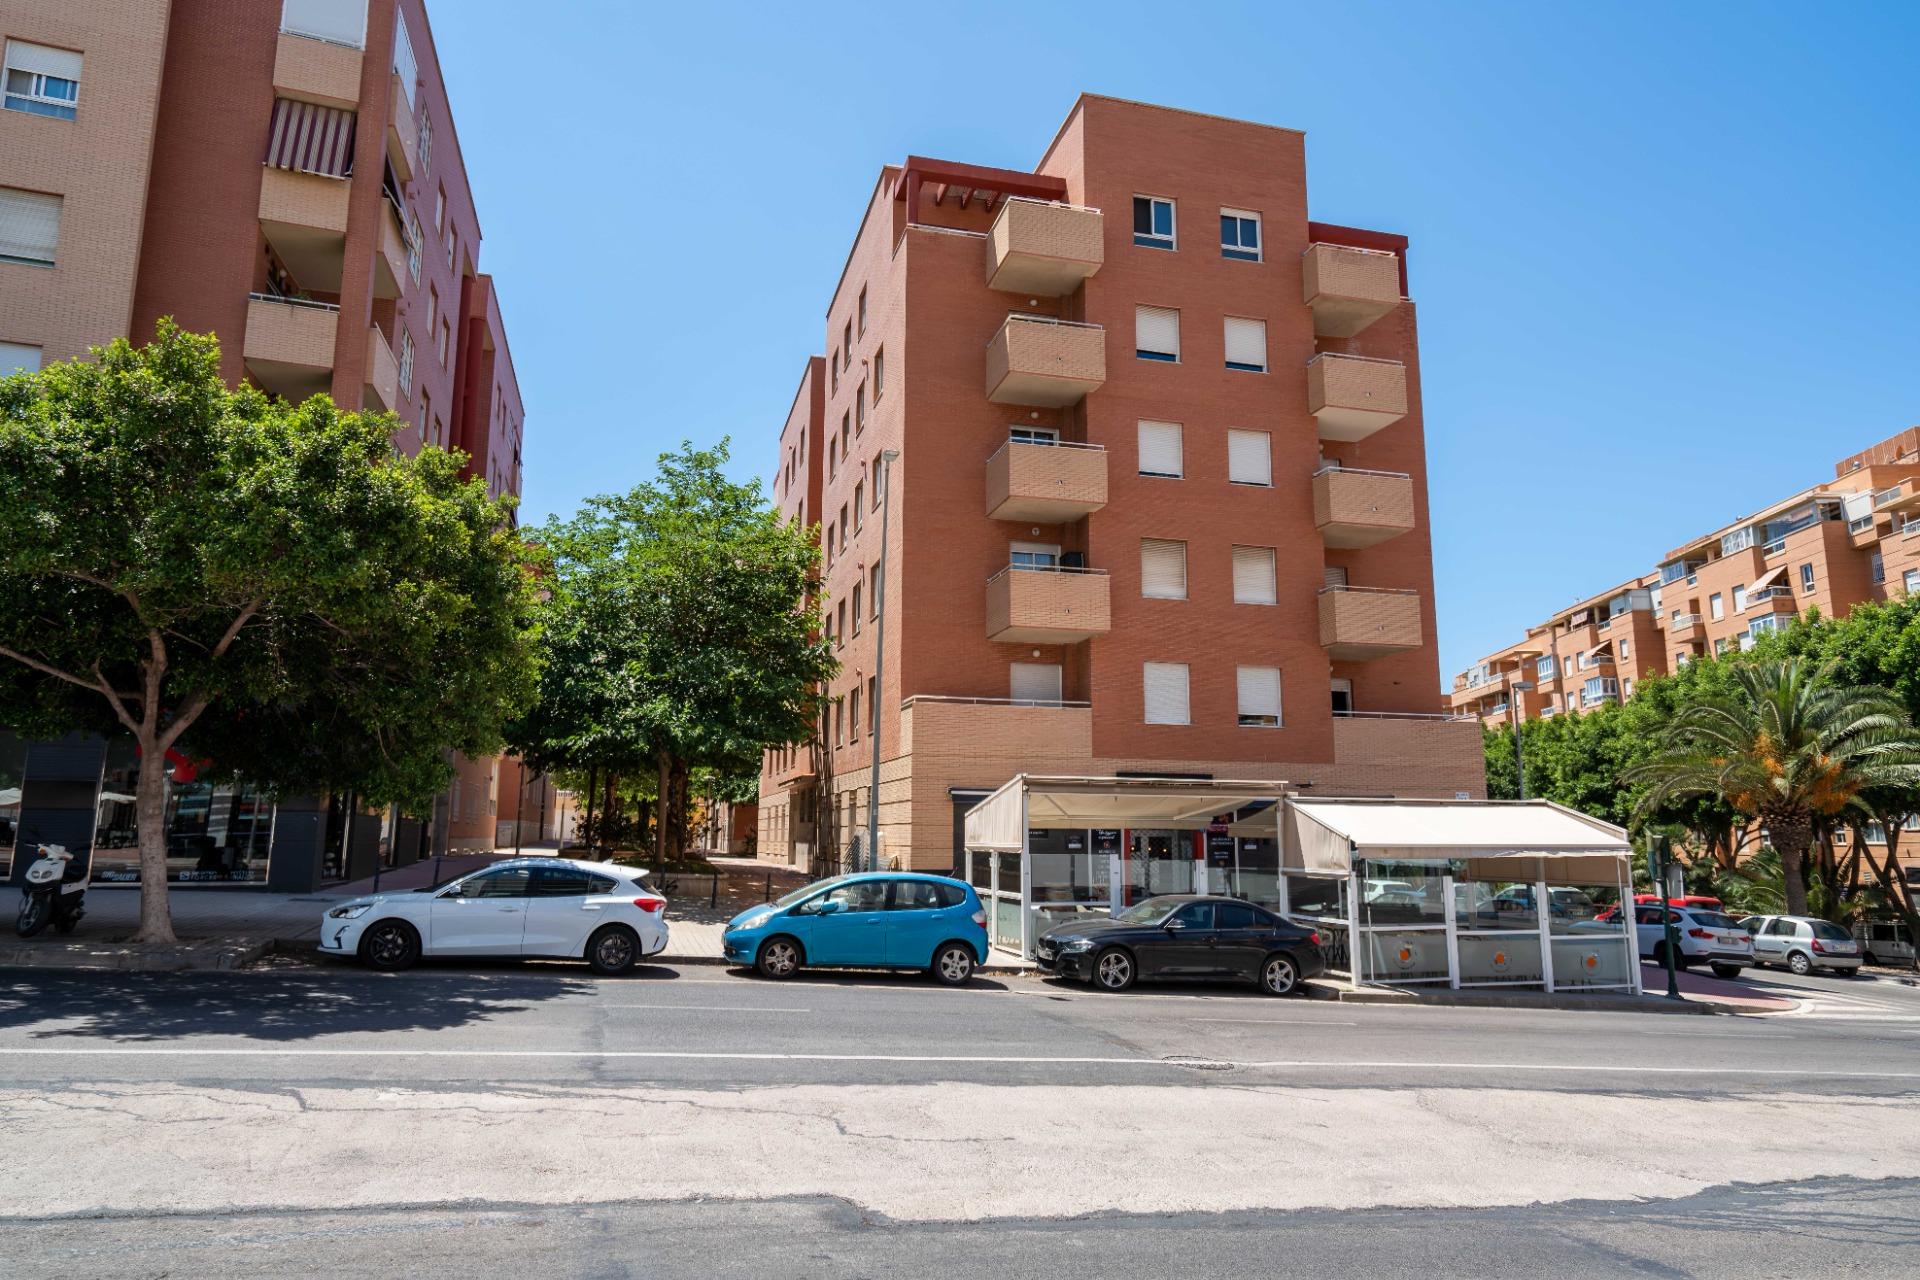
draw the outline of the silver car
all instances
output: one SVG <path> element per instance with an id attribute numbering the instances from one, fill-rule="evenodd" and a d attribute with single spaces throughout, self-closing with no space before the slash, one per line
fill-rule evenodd
<path id="1" fill-rule="evenodd" d="M 1797 975 L 1805 975 L 1817 969 L 1853 973 L 1862 965 L 1862 948 L 1847 930 L 1829 921 L 1805 916 L 1752 916 L 1741 922 L 1753 935 L 1756 966 L 1783 965 Z"/>

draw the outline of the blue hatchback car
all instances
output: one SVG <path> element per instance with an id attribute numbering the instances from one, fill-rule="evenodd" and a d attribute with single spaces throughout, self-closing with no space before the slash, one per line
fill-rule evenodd
<path id="1" fill-rule="evenodd" d="M 815 882 L 770 903 L 741 912 L 728 925 L 722 942 L 727 960 L 752 967 L 768 978 L 787 978 L 803 967 L 868 967 L 926 970 L 945 985 L 964 985 L 986 956 L 989 946 L 985 914 L 973 888 L 963 881 L 934 875 L 907 873 L 862 873 Z"/>

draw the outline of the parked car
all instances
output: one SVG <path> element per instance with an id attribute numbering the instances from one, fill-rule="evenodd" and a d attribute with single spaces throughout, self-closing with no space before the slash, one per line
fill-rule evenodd
<path id="1" fill-rule="evenodd" d="M 1916 950 L 1913 935 L 1904 921 L 1874 920 L 1857 922 L 1854 927 L 1854 938 L 1861 946 L 1865 963 L 1894 966 L 1914 966 L 1916 962 Z"/>
<path id="2" fill-rule="evenodd" d="M 1783 965 L 1797 975 L 1805 975 L 1817 969 L 1850 973 L 1857 972 L 1862 963 L 1862 947 L 1850 933 L 1837 924 L 1813 917 L 1768 915 L 1748 917 L 1740 923 L 1753 934 L 1756 966 Z"/>
<path id="3" fill-rule="evenodd" d="M 377 970 L 404 970 L 424 956 L 581 958 L 602 974 L 626 973 L 644 956 L 664 951 L 669 939 L 665 898 L 644 885 L 645 870 L 558 858 L 521 858 L 499 862 L 439 887 L 364 896 L 332 908 L 323 914 L 318 950 L 325 954 L 355 956 Z"/>
<path id="4" fill-rule="evenodd" d="M 1717 912 L 1725 912 L 1724 902 L 1716 897 L 1705 895 L 1686 895 L 1678 897 L 1671 897 L 1666 900 L 1669 905 L 1677 907 L 1694 908 Z M 1653 904 L 1659 901 L 1658 895 L 1650 893 L 1635 893 L 1634 900 L 1636 906 Z M 1609 922 L 1616 917 L 1618 909 L 1617 903 L 1606 908 L 1596 919 Z"/>
<path id="5" fill-rule="evenodd" d="M 1672 915 L 1677 946 L 1676 967 L 1683 969 L 1705 961 L 1720 978 L 1736 978 L 1745 967 L 1756 963 L 1753 936 L 1742 924 L 1721 913 L 1695 908 L 1668 907 Z M 1662 966 L 1666 961 L 1666 932 L 1660 904 L 1636 905 L 1636 932 L 1640 956 Z"/>
<path id="6" fill-rule="evenodd" d="M 1597 914 L 1597 906 L 1585 891 L 1573 886 L 1548 886 L 1548 895 L 1552 917 L 1592 920 Z M 1493 901 L 1496 911 L 1502 913 L 1531 913 L 1534 909 L 1534 892 L 1532 886 L 1509 887 L 1494 895 Z"/>
<path id="7" fill-rule="evenodd" d="M 1036 942 L 1036 959 L 1043 970 L 1064 977 L 1086 980 L 1108 991 L 1123 991 L 1140 979 L 1183 978 L 1240 978 L 1255 981 L 1270 995 L 1295 993 L 1302 981 L 1320 975 L 1325 968 L 1317 931 L 1290 922 L 1242 900 L 1214 896 L 1169 895 L 1150 898 L 1109 917 L 1065 922 L 1045 931 Z"/>
<path id="8" fill-rule="evenodd" d="M 925 970 L 942 983 L 957 986 L 968 982 L 989 951 L 985 912 L 973 888 L 963 881 L 934 875 L 909 873 L 864 873 L 814 882 L 773 902 L 745 910 L 729 922 L 722 939 L 726 959 L 754 967 L 763 977 L 788 978 L 803 967 L 856 967 Z"/>

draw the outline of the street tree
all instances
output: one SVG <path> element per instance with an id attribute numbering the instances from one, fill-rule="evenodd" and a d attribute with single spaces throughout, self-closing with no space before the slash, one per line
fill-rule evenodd
<path id="1" fill-rule="evenodd" d="M 423 804 L 452 777 L 447 754 L 497 751 L 502 722 L 532 695 L 528 553 L 512 530 L 508 503 L 488 499 L 483 482 L 461 478 L 459 457 L 431 448 L 410 459 L 394 452 L 392 415 L 344 413 L 321 395 L 296 406 L 221 382 L 218 342 L 163 321 L 145 348 L 119 340 L 81 359 L 0 380 L 0 647 L 0 721 L 31 733 L 128 733 L 140 752 L 136 787 L 142 942 L 172 941 L 163 825 L 169 754 L 199 762 L 203 774 L 241 778 L 270 790 L 351 788 L 372 801 Z"/>

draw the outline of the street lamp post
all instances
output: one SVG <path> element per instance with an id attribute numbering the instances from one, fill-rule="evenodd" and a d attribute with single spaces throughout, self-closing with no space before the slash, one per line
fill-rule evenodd
<path id="1" fill-rule="evenodd" d="M 1519 694 L 1533 690 L 1535 686 L 1532 682 L 1520 680 L 1510 682 L 1509 711 L 1513 727 L 1518 777 L 1518 797 L 1522 800 L 1528 799 L 1522 738 L 1523 720 L 1519 713 Z"/>
<path id="2" fill-rule="evenodd" d="M 1664 954 L 1668 985 L 1667 998 L 1677 1001 L 1683 999 L 1678 987 L 1676 962 L 1677 948 L 1674 914 L 1668 899 L 1666 881 L 1671 860 L 1670 838 L 1664 835 L 1656 837 L 1650 852 L 1651 869 L 1654 880 L 1654 896 L 1660 910 L 1663 923 Z"/>
<path id="3" fill-rule="evenodd" d="M 870 793 L 865 862 L 869 870 L 878 869 L 878 808 L 880 792 L 882 703 L 884 692 L 885 633 L 887 613 L 885 608 L 891 487 L 891 466 L 899 457 L 898 451 L 886 450 L 881 453 L 881 471 L 875 478 L 880 487 L 882 506 L 882 522 L 876 579 L 872 587 L 872 606 L 877 616 L 875 635 L 875 671 L 868 713 L 872 717 L 870 740 L 871 750 Z"/>

